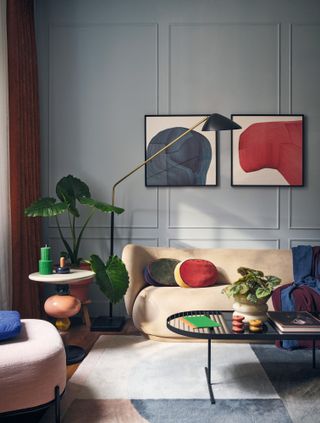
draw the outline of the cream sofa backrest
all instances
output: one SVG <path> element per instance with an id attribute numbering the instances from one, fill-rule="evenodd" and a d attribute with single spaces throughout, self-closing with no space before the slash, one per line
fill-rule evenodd
<path id="1" fill-rule="evenodd" d="M 281 284 L 291 283 L 293 281 L 292 264 L 292 257 L 291 250 L 267 249 L 182 249 L 163 247 L 151 247 L 129 244 L 123 250 L 122 258 L 128 270 L 130 280 L 129 287 L 125 296 L 125 303 L 128 315 L 131 316 L 134 302 L 138 294 L 145 286 L 143 275 L 143 270 L 150 261 L 160 258 L 174 258 L 179 260 L 183 260 L 189 258 L 197 258 L 209 260 L 214 263 L 217 268 L 219 273 L 218 282 L 227 284 L 236 281 L 240 276 L 237 272 L 237 269 L 242 266 L 261 270 L 267 275 L 273 275 L 278 276 L 282 280 Z"/>

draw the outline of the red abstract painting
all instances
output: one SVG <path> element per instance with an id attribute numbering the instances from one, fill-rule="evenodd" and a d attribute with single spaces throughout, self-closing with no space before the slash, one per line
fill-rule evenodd
<path id="1" fill-rule="evenodd" d="M 303 120 L 302 116 L 294 120 L 290 116 L 290 119 L 284 119 L 278 115 L 279 120 L 274 120 L 270 117 L 271 121 L 264 121 L 248 124 L 238 136 L 237 147 L 237 151 L 233 148 L 233 154 L 237 153 L 239 182 L 241 179 L 241 171 L 245 174 L 252 174 L 252 180 L 244 177 L 243 180 L 248 182 L 243 185 L 280 185 L 299 186 L 303 185 Z M 255 183 L 254 177 L 263 169 L 272 169 L 280 173 L 283 178 L 283 182 L 274 183 L 274 176 L 268 182 L 268 175 L 265 171 L 265 181 Z M 237 173 L 233 173 L 233 177 L 237 177 Z"/>

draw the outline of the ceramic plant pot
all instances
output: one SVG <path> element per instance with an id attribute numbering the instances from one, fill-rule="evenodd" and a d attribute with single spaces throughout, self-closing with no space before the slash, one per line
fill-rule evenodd
<path id="1" fill-rule="evenodd" d="M 94 279 L 94 277 L 92 277 L 92 278 L 81 281 L 76 282 L 69 285 L 69 289 L 70 295 L 71 295 L 77 298 L 83 303 L 87 302 L 89 299 L 89 288 Z M 84 263 L 82 263 L 79 268 L 83 270 L 91 270 L 90 265 L 88 265 Z"/>
<path id="2" fill-rule="evenodd" d="M 262 299 L 258 299 L 257 303 L 252 303 L 247 300 L 245 295 L 234 296 L 235 303 L 234 301 L 233 305 L 234 315 L 240 315 L 245 317 L 244 321 L 247 322 L 250 320 L 255 320 L 257 319 L 263 322 L 267 320 L 267 315 L 268 307 L 267 302 L 271 296 L 266 297 Z"/>

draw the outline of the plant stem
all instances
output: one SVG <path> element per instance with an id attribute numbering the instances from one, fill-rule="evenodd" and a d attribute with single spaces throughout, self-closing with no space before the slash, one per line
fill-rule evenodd
<path id="1" fill-rule="evenodd" d="M 76 216 L 72 215 L 72 220 L 71 218 L 71 214 L 68 209 L 68 217 L 70 230 L 72 238 L 72 242 L 73 252 L 75 252 L 76 239 L 75 228 L 75 217 Z M 78 257 L 76 256 L 78 255 L 74 254 L 75 257 L 73 258 L 75 259 Z"/>
<path id="2" fill-rule="evenodd" d="M 72 262 L 74 262 L 73 252 L 72 251 L 68 243 L 64 237 L 61 229 L 59 221 L 58 216 L 55 216 L 55 218 L 59 233 L 62 241 L 67 251 Z"/>
<path id="3" fill-rule="evenodd" d="M 96 211 L 96 209 L 93 209 L 91 213 L 88 216 L 79 234 L 76 244 L 74 248 L 74 253 L 77 258 L 78 254 L 79 248 L 83 233 L 89 222 L 95 213 Z"/>

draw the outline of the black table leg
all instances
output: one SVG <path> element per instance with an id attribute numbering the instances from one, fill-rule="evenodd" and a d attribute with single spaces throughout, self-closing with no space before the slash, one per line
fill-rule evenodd
<path id="1" fill-rule="evenodd" d="M 215 404 L 215 400 L 212 388 L 211 375 L 211 338 L 209 338 L 208 341 L 208 365 L 209 366 L 205 367 L 205 371 L 207 380 L 208 388 L 210 396 L 211 404 Z"/>
<path id="2" fill-rule="evenodd" d="M 315 368 L 316 368 L 316 342 L 314 339 L 312 342 L 312 367 Z"/>

